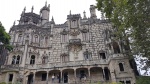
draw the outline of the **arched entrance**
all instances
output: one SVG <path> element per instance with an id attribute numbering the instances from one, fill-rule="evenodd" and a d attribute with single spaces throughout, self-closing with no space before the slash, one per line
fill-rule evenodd
<path id="1" fill-rule="evenodd" d="M 90 77 L 91 81 L 104 81 L 103 76 L 103 71 L 101 67 L 94 67 L 90 68 Z"/>
<path id="2" fill-rule="evenodd" d="M 35 73 L 35 80 L 34 84 L 46 84 L 47 82 L 47 72 L 45 71 L 39 71 Z"/>
<path id="3" fill-rule="evenodd" d="M 74 69 L 64 69 L 62 72 L 62 82 L 65 83 L 71 83 L 75 82 Z"/>
<path id="4" fill-rule="evenodd" d="M 34 76 L 32 72 L 28 75 L 28 79 L 27 77 L 28 81 L 27 79 L 27 84 L 33 84 L 33 76 Z"/>
<path id="5" fill-rule="evenodd" d="M 49 75 L 50 81 L 49 79 L 50 84 L 53 83 L 60 83 L 61 81 L 61 74 L 60 70 L 51 70 L 50 72 L 49 70 Z"/>
<path id="6" fill-rule="evenodd" d="M 76 73 L 77 81 L 81 81 L 85 79 L 84 78 L 85 76 L 87 80 L 89 77 L 88 69 L 86 68 L 78 68 L 77 70 L 76 68 Z"/>

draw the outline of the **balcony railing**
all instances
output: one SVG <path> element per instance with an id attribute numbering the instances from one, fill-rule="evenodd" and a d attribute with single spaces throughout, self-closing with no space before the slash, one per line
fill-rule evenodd
<path id="1" fill-rule="evenodd" d="M 99 59 L 95 59 L 97 60 L 88 60 L 74 61 L 70 61 L 61 63 L 61 62 L 52 63 L 42 64 L 37 64 L 36 67 L 37 69 L 44 68 L 56 68 L 69 67 L 80 66 L 93 65 L 106 64 L 108 64 L 109 60 L 109 59 L 104 60 L 103 58 L 103 60 Z"/>
<path id="2" fill-rule="evenodd" d="M 81 39 L 70 39 L 69 42 L 69 44 L 81 44 Z"/>

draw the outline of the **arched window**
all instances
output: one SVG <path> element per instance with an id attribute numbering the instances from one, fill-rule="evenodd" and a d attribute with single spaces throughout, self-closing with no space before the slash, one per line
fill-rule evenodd
<path id="1" fill-rule="evenodd" d="M 16 60 L 16 64 L 19 64 L 20 60 L 20 56 L 18 55 Z"/>
<path id="2" fill-rule="evenodd" d="M 120 71 L 124 71 L 124 68 L 122 63 L 119 63 L 119 65 Z"/>
<path id="3" fill-rule="evenodd" d="M 34 37 L 34 42 L 37 43 L 38 43 L 38 36 L 36 34 Z"/>
<path id="4" fill-rule="evenodd" d="M 12 59 L 12 64 L 15 64 L 16 62 L 16 56 L 13 56 Z"/>
<path id="5" fill-rule="evenodd" d="M 113 42 L 113 46 L 114 52 L 115 54 L 120 53 L 120 49 L 118 43 L 117 42 Z"/>
<path id="6" fill-rule="evenodd" d="M 22 34 L 19 34 L 18 37 L 18 41 L 16 42 L 21 42 L 22 38 Z"/>
<path id="7" fill-rule="evenodd" d="M 61 56 L 61 60 L 62 62 L 66 62 L 69 61 L 69 55 L 65 53 L 64 52 Z"/>
<path id="8" fill-rule="evenodd" d="M 48 44 L 48 37 L 45 37 L 45 46 L 49 45 Z"/>
<path id="9" fill-rule="evenodd" d="M 92 53 L 90 52 L 86 49 L 87 50 L 83 53 L 84 55 L 84 59 L 87 60 L 91 60 L 92 56 L 91 58 Z"/>
<path id="10" fill-rule="evenodd" d="M 45 64 L 43 63 L 47 63 L 47 58 L 48 60 L 47 56 L 44 56 L 42 59 L 42 63 Z"/>
<path id="11" fill-rule="evenodd" d="M 35 57 L 36 56 L 32 55 L 30 60 L 30 64 L 35 64 Z"/>

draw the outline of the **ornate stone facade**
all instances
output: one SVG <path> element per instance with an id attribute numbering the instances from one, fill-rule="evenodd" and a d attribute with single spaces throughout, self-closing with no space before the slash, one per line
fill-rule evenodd
<path id="1" fill-rule="evenodd" d="M 33 7 L 31 12 L 25 12 L 25 8 L 20 17 L 19 24 L 15 25 L 15 23 L 11 28 L 9 33 L 11 37 L 11 43 L 14 47 L 13 51 L 10 52 L 8 57 L 5 63 L 2 67 L 2 73 L 3 81 L 8 83 L 9 82 L 16 83 L 14 82 L 20 81 L 24 84 L 52 84 L 52 82 L 58 83 L 79 84 L 82 82 L 94 82 L 98 81 L 103 82 L 122 82 L 126 84 L 135 84 L 135 77 L 132 69 L 129 63 L 128 57 L 125 53 L 126 51 L 125 47 L 125 42 L 119 40 L 117 41 L 113 39 L 115 37 L 113 32 L 115 32 L 112 27 L 111 23 L 107 20 L 103 18 L 102 20 L 97 18 L 94 5 L 91 5 L 90 8 L 91 18 L 86 18 L 85 11 L 83 19 L 80 14 L 71 14 L 67 15 L 67 21 L 63 24 L 56 24 L 53 18 L 49 22 L 50 6 L 46 4 L 40 11 L 40 15 L 33 13 Z"/>

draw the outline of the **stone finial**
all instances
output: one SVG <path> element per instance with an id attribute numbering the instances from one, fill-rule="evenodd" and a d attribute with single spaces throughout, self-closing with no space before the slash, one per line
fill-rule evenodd
<path id="1" fill-rule="evenodd" d="M 16 24 L 16 21 L 14 21 L 13 26 Z"/>
<path id="2" fill-rule="evenodd" d="M 34 7 L 35 6 L 32 6 L 31 11 L 33 14 Z"/>
<path id="3" fill-rule="evenodd" d="M 70 16 L 71 14 L 71 9 L 70 11 Z"/>
<path id="4" fill-rule="evenodd" d="M 24 7 L 24 14 L 26 10 L 26 7 Z"/>
<path id="5" fill-rule="evenodd" d="M 45 3 L 45 7 L 47 7 L 47 0 Z"/>
<path id="6" fill-rule="evenodd" d="M 85 10 L 83 13 L 84 17 L 82 18 L 87 19 Z"/>
<path id="7" fill-rule="evenodd" d="M 48 8 L 50 8 L 50 4 L 48 4 Z"/>
<path id="8" fill-rule="evenodd" d="M 55 22 L 54 21 L 54 20 L 53 15 L 51 21 Z"/>

